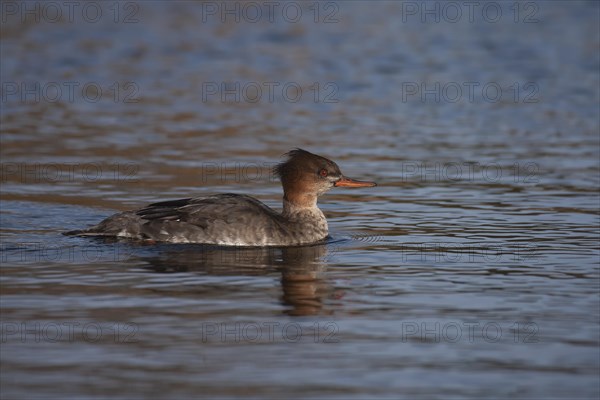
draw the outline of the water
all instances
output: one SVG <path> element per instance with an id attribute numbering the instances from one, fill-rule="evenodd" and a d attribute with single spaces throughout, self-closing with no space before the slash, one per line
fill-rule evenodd
<path id="1" fill-rule="evenodd" d="M 444 3 L 358 2 L 303 3 L 297 23 L 293 13 L 299 3 L 282 3 L 271 19 L 265 7 L 257 14 L 241 3 L 89 3 L 102 11 L 100 18 L 82 6 L 55 23 L 52 11 L 34 3 L 3 2 L 2 55 L 1 349 L 1 393 L 3 398 L 233 398 L 598 398 L 599 389 L 599 101 L 598 5 L 594 2 L 485 3 L 474 9 L 472 22 L 464 5 L 460 17 Z M 231 249 L 200 246 L 148 245 L 61 236 L 61 232 L 88 226 L 115 212 L 157 201 L 220 192 L 250 193 L 274 208 L 280 206 L 281 188 L 268 170 L 295 146 L 335 159 L 348 177 L 379 182 L 378 188 L 333 191 L 319 201 L 329 221 L 332 238 L 326 244 L 291 249 Z"/>

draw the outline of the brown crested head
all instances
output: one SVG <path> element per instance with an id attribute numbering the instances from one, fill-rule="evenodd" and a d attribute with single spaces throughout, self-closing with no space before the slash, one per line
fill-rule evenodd
<path id="1" fill-rule="evenodd" d="M 297 148 L 285 154 L 288 158 L 286 161 L 279 164 L 274 168 L 274 173 L 280 177 L 286 197 L 289 198 L 291 194 L 295 197 L 302 194 L 307 195 L 320 196 L 335 186 L 346 187 L 367 187 L 377 185 L 373 182 L 363 182 L 357 181 L 344 177 L 336 163 L 324 157 L 309 152 L 302 149 Z"/>

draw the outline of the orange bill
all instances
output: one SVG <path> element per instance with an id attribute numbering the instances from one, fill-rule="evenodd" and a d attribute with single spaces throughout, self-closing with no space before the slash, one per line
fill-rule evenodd
<path id="1" fill-rule="evenodd" d="M 342 178 L 333 185 L 336 187 L 371 187 L 376 186 L 376 183 L 374 182 L 361 181 L 355 180 L 342 176 Z"/>

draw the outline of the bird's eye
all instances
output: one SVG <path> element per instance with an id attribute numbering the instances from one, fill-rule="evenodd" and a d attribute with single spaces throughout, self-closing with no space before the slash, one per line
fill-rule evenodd
<path id="1" fill-rule="evenodd" d="M 319 175 L 322 177 L 327 177 L 328 175 L 328 171 L 326 169 L 322 169 L 319 171 Z"/>

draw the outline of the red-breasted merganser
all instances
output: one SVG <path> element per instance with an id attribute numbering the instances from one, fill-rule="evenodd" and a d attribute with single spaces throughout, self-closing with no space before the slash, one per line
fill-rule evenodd
<path id="1" fill-rule="evenodd" d="M 94 236 L 117 237 L 175 243 L 193 243 L 244 246 L 288 246 L 309 244 L 321 241 L 328 236 L 328 226 L 326 218 L 317 205 L 317 198 L 334 187 L 373 187 L 376 183 L 353 180 L 343 176 L 337 164 L 328 159 L 301 149 L 295 149 L 286 154 L 288 160 L 274 167 L 274 172 L 280 179 L 284 190 L 283 210 L 280 214 L 251 196 L 236 194 L 223 194 L 155 203 L 141 209 L 115 214 L 89 229 L 70 232 L 66 234 Z"/>

